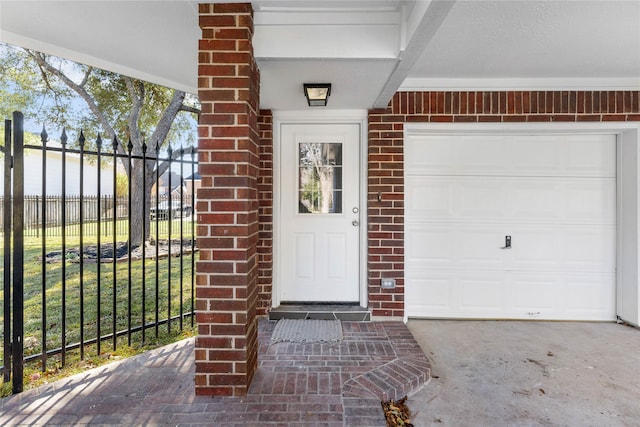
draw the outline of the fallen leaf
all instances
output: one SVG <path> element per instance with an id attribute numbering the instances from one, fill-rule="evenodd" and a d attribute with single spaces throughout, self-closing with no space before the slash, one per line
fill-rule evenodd
<path id="1" fill-rule="evenodd" d="M 385 415 L 387 427 L 414 427 L 410 420 L 410 410 L 406 405 L 407 395 L 405 397 L 397 401 L 392 400 L 386 401 L 382 401 L 381 404 Z"/>

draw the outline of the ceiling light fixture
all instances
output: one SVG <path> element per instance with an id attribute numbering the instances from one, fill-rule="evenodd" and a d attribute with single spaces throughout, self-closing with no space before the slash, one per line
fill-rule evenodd
<path id="1" fill-rule="evenodd" d="M 305 96 L 307 100 L 309 106 L 326 106 L 328 99 L 331 93 L 331 83 L 305 83 L 303 84 Z"/>

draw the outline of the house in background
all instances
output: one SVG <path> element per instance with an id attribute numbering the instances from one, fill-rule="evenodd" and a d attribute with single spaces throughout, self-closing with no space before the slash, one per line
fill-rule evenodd
<path id="1" fill-rule="evenodd" d="M 100 181 L 100 196 L 113 196 L 113 168 L 112 163 L 104 161 L 99 174 L 95 156 L 85 156 L 82 178 L 80 174 L 80 155 L 75 153 L 66 153 L 66 162 L 65 185 L 64 194 L 68 196 L 80 196 L 80 182 L 83 182 L 83 194 L 87 196 L 98 196 L 98 181 Z M 54 141 L 48 141 L 46 149 L 46 196 L 59 196 L 63 194 L 62 170 L 63 164 L 62 160 L 61 143 Z M 24 156 L 24 166 L 29 175 L 24 184 L 24 195 L 29 196 L 43 196 L 42 179 L 43 170 L 42 155 L 43 151 L 36 149 L 26 149 Z M 0 162 L 0 176 L 4 175 L 4 162 Z M 118 173 L 124 173 L 122 166 L 118 165 Z M 3 194 L 4 188 L 0 187 L 0 195 Z"/>
<path id="2" fill-rule="evenodd" d="M 201 178 L 199 173 L 195 172 L 194 174 L 189 176 L 184 180 L 186 193 L 190 197 L 194 195 L 198 196 L 197 195 L 198 190 L 201 186 Z"/>
<path id="3" fill-rule="evenodd" d="M 185 182 L 180 175 L 173 171 L 167 171 L 160 176 L 159 181 L 160 182 L 158 190 L 161 197 L 166 197 L 170 192 L 173 199 L 179 198 L 182 192 L 184 198 L 188 195 L 188 190 Z M 151 191 L 151 195 L 155 196 L 156 192 L 156 184 L 154 184 Z"/>
<path id="4" fill-rule="evenodd" d="M 288 303 L 335 302 L 366 306 L 377 319 L 404 319 L 411 317 L 623 321 L 640 325 L 640 37 L 640 1 L 316 1 L 258 0 L 248 3 L 172 1 L 162 2 L 0 2 L 1 40 L 198 94 L 203 108 L 199 126 L 198 242 L 196 388 L 198 394 L 245 394 L 257 366 L 257 317 Z M 312 107 L 303 92 L 303 84 L 332 83 L 326 107 Z M 328 206 L 327 211 L 299 207 Z M 332 155 L 306 156 L 311 151 Z"/>

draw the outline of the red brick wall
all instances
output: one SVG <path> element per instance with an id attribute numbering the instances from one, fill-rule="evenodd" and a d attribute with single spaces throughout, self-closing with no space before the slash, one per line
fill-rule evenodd
<path id="1" fill-rule="evenodd" d="M 196 268 L 196 316 L 198 331 L 195 348 L 196 364 L 195 386 L 197 395 L 242 395 L 246 393 L 257 367 L 257 328 L 256 311 L 258 291 L 258 183 L 260 134 L 258 129 L 259 73 L 254 60 L 252 43 L 253 27 L 253 12 L 250 4 L 199 4 L 202 38 L 199 42 L 198 92 L 202 108 L 198 130 L 198 158 L 202 185 L 198 192 L 198 220 L 197 239 L 200 250 Z"/>
<path id="2" fill-rule="evenodd" d="M 370 306 L 374 316 L 393 316 L 400 317 L 404 315 L 404 224 L 403 136 L 404 122 L 446 122 L 453 123 L 472 122 L 533 122 L 640 121 L 640 91 L 509 91 L 502 92 L 397 92 L 386 109 L 378 109 L 369 111 L 368 186 L 368 213 L 369 229 L 368 282 Z M 397 285 L 395 290 L 382 290 L 379 283 L 382 277 L 396 277 Z"/>
<path id="3" fill-rule="evenodd" d="M 260 134 L 260 175 L 258 179 L 259 207 L 258 279 L 258 296 L 257 315 L 266 315 L 272 304 L 273 253 L 273 128 L 273 119 L 271 110 L 261 110 L 258 119 L 258 123 Z"/>

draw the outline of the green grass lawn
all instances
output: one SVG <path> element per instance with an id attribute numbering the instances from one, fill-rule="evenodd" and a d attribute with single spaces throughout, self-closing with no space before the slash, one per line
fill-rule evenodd
<path id="1" fill-rule="evenodd" d="M 24 259 L 24 357 L 44 352 L 44 341 L 48 350 L 61 348 L 64 339 L 67 345 L 79 343 L 82 329 L 85 341 L 97 338 L 99 325 L 101 336 L 138 327 L 156 321 L 156 310 L 159 320 L 176 317 L 192 311 L 192 257 L 198 254 L 144 261 L 137 260 L 118 262 L 115 266 L 111 263 L 101 263 L 99 277 L 97 263 L 85 261 L 82 267 L 77 260 L 66 259 L 64 277 L 62 261 L 47 264 L 42 261 L 42 237 L 26 237 Z M 159 345 L 163 345 L 194 334 L 190 316 L 185 316 L 170 322 L 145 329 L 144 338 L 141 331 L 102 341 L 99 354 L 95 344 L 83 346 L 84 360 L 80 359 L 80 348 L 47 358 L 47 365 L 43 367 L 41 359 L 25 364 L 25 389 L 39 385 L 46 381 L 105 363 L 116 358 L 129 356 Z M 52 229 L 47 232 L 46 253 L 60 251 L 62 246 L 61 230 Z M 80 247 L 77 230 L 68 229 L 66 241 L 66 249 Z M 95 223 L 91 235 L 85 230 L 84 245 L 96 245 Z M 185 219 L 183 225 L 183 239 L 192 238 L 190 219 Z M 179 239 L 180 219 L 172 222 L 172 239 Z M 159 239 L 167 239 L 167 221 L 160 221 Z M 126 232 L 115 236 L 118 242 L 127 242 L 126 225 L 116 228 Z M 103 234 L 101 244 L 113 243 L 113 235 Z M 155 222 L 152 222 L 151 237 L 156 238 Z M 46 278 L 43 304 L 43 273 Z M 3 391 L 10 390 L 9 384 L 4 384 Z M 43 306 L 46 310 L 46 318 L 43 323 Z M 0 328 L 2 328 L 2 313 L 0 309 Z M 0 345 L 0 364 L 3 350 Z M 0 305 L 3 297 L 0 291 Z"/>

